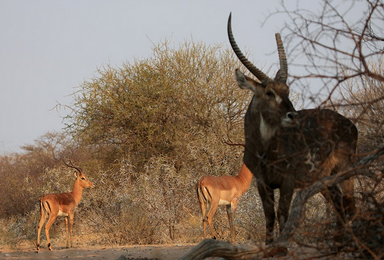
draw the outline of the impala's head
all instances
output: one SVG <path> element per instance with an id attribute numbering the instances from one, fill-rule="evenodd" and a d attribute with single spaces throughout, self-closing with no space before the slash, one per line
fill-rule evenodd
<path id="1" fill-rule="evenodd" d="M 74 166 L 70 160 L 68 164 L 65 160 L 63 160 L 64 164 L 68 167 L 75 169 L 76 171 L 75 173 L 76 181 L 78 181 L 80 186 L 83 188 L 93 188 L 94 186 L 94 184 L 90 181 L 88 180 L 87 176 L 86 176 L 81 168 L 77 166 Z"/>
<path id="2" fill-rule="evenodd" d="M 261 118 L 259 124 L 267 126 L 271 130 L 275 131 L 280 127 L 287 127 L 295 125 L 295 110 L 289 98 L 289 88 L 286 84 L 288 72 L 285 51 L 279 34 L 276 34 L 276 39 L 280 61 L 280 69 L 277 73 L 274 79 L 270 78 L 249 61 L 243 54 L 236 43 L 232 33 L 231 24 L 231 14 L 228 20 L 228 35 L 230 43 L 235 53 L 244 66 L 256 77 L 256 80 L 244 75 L 238 68 L 236 71 L 236 80 L 240 88 L 251 90 L 254 94 L 253 99 L 247 111 L 246 120 L 255 121 L 255 118 Z"/>

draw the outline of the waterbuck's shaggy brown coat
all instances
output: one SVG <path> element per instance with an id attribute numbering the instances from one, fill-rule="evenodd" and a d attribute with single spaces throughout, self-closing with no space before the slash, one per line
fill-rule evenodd
<path id="1" fill-rule="evenodd" d="M 346 170 L 352 165 L 357 143 L 358 133 L 356 127 L 350 120 L 331 110 L 325 109 L 313 109 L 296 111 L 289 98 L 289 88 L 286 84 L 288 74 L 286 58 L 280 35 L 276 33 L 276 38 L 280 60 L 280 68 L 274 80 L 270 78 L 260 70 L 255 67 L 242 53 L 235 42 L 231 28 L 231 15 L 228 21 L 228 34 L 231 45 L 237 56 L 243 64 L 257 79 L 252 79 L 236 69 L 236 79 L 239 86 L 243 89 L 247 89 L 253 91 L 253 97 L 245 116 L 245 147 L 244 162 L 256 178 L 258 190 L 262 201 L 266 220 L 266 244 L 271 243 L 273 239 L 273 230 L 275 221 L 274 196 L 274 189 L 280 189 L 280 196 L 277 214 L 280 230 L 282 230 L 288 217 L 290 205 L 295 188 L 302 188 L 310 185 L 324 177 Z M 338 186 L 329 187 L 329 192 L 323 192 L 327 199 L 332 201 L 338 213 L 338 226 L 341 227 L 341 221 L 345 219 L 346 213 L 352 214 L 354 207 L 353 191 L 354 191 L 353 181 L 349 180 Z"/>

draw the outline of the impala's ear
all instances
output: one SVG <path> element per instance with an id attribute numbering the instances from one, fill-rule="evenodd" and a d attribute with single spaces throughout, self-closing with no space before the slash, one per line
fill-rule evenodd
<path id="1" fill-rule="evenodd" d="M 259 82 L 245 75 L 238 69 L 236 69 L 235 74 L 235 76 L 238 86 L 243 89 L 247 89 L 250 90 L 257 96 L 261 95 L 264 91 L 264 86 Z"/>
<path id="2" fill-rule="evenodd" d="M 77 171 L 74 173 L 74 175 L 77 179 L 79 175 L 79 173 Z"/>

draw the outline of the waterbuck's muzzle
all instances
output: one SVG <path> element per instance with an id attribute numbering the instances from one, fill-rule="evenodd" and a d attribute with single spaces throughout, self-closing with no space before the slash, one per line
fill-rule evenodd
<path id="1" fill-rule="evenodd" d="M 283 118 L 282 123 L 282 127 L 293 127 L 298 125 L 298 123 L 299 123 L 297 118 L 298 114 L 297 112 L 288 112 L 285 114 L 285 118 Z"/>

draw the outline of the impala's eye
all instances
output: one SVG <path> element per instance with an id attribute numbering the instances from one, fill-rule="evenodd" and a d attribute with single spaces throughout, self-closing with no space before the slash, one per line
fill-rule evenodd
<path id="1" fill-rule="evenodd" d="M 83 180 L 85 180 L 85 177 L 80 178 Z"/>

